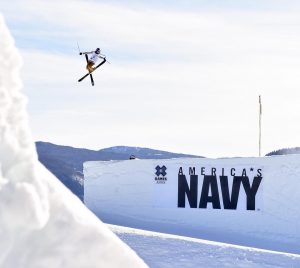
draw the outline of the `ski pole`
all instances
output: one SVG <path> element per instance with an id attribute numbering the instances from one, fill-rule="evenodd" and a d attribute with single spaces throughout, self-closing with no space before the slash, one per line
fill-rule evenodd
<path id="1" fill-rule="evenodd" d="M 77 45 L 79 53 L 79 55 L 81 55 L 80 52 L 81 54 L 80 48 L 77 40 Z"/>
<path id="2" fill-rule="evenodd" d="M 100 55 L 102 56 L 106 59 L 106 56 L 103 54 Z M 106 60 L 106 62 L 110 64 L 112 64 L 110 62 Z"/>

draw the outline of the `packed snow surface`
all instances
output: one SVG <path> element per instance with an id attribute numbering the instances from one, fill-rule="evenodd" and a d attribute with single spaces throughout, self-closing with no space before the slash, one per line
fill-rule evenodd
<path id="1" fill-rule="evenodd" d="M 21 61 L 11 36 L 5 25 L 4 20 L 0 13 L 0 149 L 0 267 L 7 268 L 50 268 L 68 267 L 72 268 L 119 267 L 147 267 L 142 260 L 101 222 L 68 190 L 38 162 L 35 147 L 30 132 L 27 120 L 26 105 L 26 100 L 20 91 L 21 87 L 19 76 L 19 70 Z"/>
<path id="2" fill-rule="evenodd" d="M 231 267 L 256 268 L 293 268 L 300 267 L 300 255 L 284 253 L 226 244 L 187 237 L 159 233 L 118 226 L 110 225 L 110 229 L 115 232 L 118 236 L 135 250 L 145 261 L 151 268 L 179 268 L 183 267 L 187 268 L 202 267 L 208 268 Z"/>
<path id="3" fill-rule="evenodd" d="M 254 158 L 208 159 L 194 159 L 190 158 L 162 160 L 136 160 L 101 162 L 90 162 L 84 163 L 85 186 L 84 191 L 85 204 L 106 223 L 125 226 L 147 230 L 180 235 L 246 246 L 299 254 L 300 250 L 300 155 Z M 236 196 L 237 205 L 232 201 Z M 190 172 L 197 174 L 191 177 Z M 212 173 L 217 176 L 210 176 Z"/>

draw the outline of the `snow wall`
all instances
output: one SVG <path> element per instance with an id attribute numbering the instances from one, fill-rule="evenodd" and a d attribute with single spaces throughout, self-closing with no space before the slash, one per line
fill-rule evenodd
<path id="1" fill-rule="evenodd" d="M 105 222 L 120 225 L 217 241 L 300 254 L 300 155 L 290 155 L 274 157 L 252 158 L 211 159 L 202 158 L 196 159 L 136 160 L 101 162 L 84 162 L 84 175 L 85 179 L 84 194 L 85 204 Z"/>
<path id="2" fill-rule="evenodd" d="M 0 13 L 0 164 L 0 267 L 11 268 L 21 267 L 28 268 L 69 268 L 124 267 L 146 267 L 143 261 L 126 245 L 119 239 L 66 188 L 49 172 L 38 162 L 36 150 L 29 128 L 26 107 L 26 99 L 20 91 L 22 86 L 19 76 L 21 59 L 14 45 L 14 41 L 5 25 L 4 20 Z"/>

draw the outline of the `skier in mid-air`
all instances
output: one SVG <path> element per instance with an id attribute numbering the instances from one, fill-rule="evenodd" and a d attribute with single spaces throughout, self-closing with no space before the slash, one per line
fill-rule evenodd
<path id="1" fill-rule="evenodd" d="M 100 54 L 100 48 L 96 48 L 96 50 L 95 51 L 87 52 L 80 52 L 80 55 L 85 54 L 85 55 L 89 54 L 93 54 L 89 57 L 87 64 L 86 69 L 90 72 L 94 71 L 94 68 L 93 67 L 96 63 L 99 58 L 101 59 L 105 59 L 105 56 Z"/>
<path id="2" fill-rule="evenodd" d="M 92 73 L 93 72 L 107 61 L 105 55 L 101 55 L 100 52 L 100 48 L 96 48 L 96 50 L 95 51 L 87 52 L 82 52 L 78 53 L 81 55 L 85 55 L 86 61 L 87 63 L 86 68 L 88 71 L 88 73 L 79 79 L 78 82 L 80 82 L 88 76 L 90 76 L 92 86 L 94 86 L 94 82 L 93 78 Z M 98 59 L 102 59 L 102 60 L 99 64 L 94 67 L 94 66 L 98 60 Z M 89 57 L 88 58 L 88 54 L 93 54 Z M 79 46 L 78 47 L 79 49 Z"/>

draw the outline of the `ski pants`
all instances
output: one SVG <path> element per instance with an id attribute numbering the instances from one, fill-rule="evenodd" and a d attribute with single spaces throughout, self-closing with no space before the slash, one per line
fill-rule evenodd
<path id="1" fill-rule="evenodd" d="M 88 61 L 86 68 L 89 72 L 93 71 L 93 67 L 95 63 L 92 61 Z"/>

